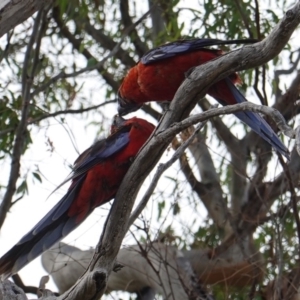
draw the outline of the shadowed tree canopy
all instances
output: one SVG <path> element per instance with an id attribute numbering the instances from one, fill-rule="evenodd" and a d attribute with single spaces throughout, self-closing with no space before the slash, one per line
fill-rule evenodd
<path id="1" fill-rule="evenodd" d="M 183 1 L 150 0 L 146 2 L 130 0 L 62 0 L 43 2 L 43 7 L 33 3 L 34 9 L 20 14 L 23 6 L 8 2 L 1 12 L 0 71 L 0 163 L 3 170 L 0 182 L 0 227 L 3 234 L 11 230 L 6 224 L 20 226 L 38 212 L 30 201 L 35 189 L 45 187 L 46 197 L 56 174 L 63 172 L 67 175 L 77 154 L 89 146 L 87 136 L 90 143 L 100 135 L 107 135 L 113 115 L 117 113 L 117 93 L 123 77 L 147 51 L 162 44 L 184 38 L 257 39 L 257 43 L 243 46 L 235 45 L 212 47 L 229 53 L 205 64 L 190 70 L 166 113 L 161 105 L 151 102 L 132 114 L 146 119 L 159 126 L 154 135 L 135 159 L 118 192 L 114 204 L 106 205 L 107 210 L 96 209 L 96 231 L 89 239 L 89 245 L 80 242 L 80 233 L 74 238 L 72 246 L 60 242 L 42 256 L 42 264 L 57 285 L 58 293 L 69 299 L 121 298 L 126 299 L 275 299 L 296 299 L 300 283 L 300 226 L 298 197 L 300 162 L 295 135 L 298 122 L 300 81 L 299 70 L 300 50 L 297 40 L 300 11 L 300 1 L 278 1 L 268 6 L 260 1 L 215 0 Z M 270 146 L 231 114 L 242 110 L 251 110 L 261 113 L 291 152 L 290 161 L 273 151 Z M 214 99 L 206 95 L 209 86 L 237 71 L 242 79 L 239 89 L 251 103 L 217 108 Z M 42 281 L 28 284 L 22 276 L 16 275 L 12 278 L 17 287 L 7 281 L 0 283 L 0 292 L 12 300 L 17 294 L 27 299 L 23 292 L 37 294 L 44 299 L 58 296 L 49 291 L 43 272 L 34 274 Z M 23 204 L 30 209 L 21 220 L 15 217 Z M 21 237 L 21 233 L 6 249 L 11 248 Z M 50 172 L 50 164 L 57 166 L 56 173 Z M 42 193 L 37 201 L 44 201 Z"/>

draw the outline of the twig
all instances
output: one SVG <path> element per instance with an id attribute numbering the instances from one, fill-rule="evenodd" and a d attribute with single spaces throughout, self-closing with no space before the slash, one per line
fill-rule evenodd
<path id="1" fill-rule="evenodd" d="M 279 88 L 279 77 L 282 75 L 288 75 L 295 71 L 297 69 L 300 59 L 300 49 L 297 50 L 298 54 L 298 55 L 295 61 L 289 69 L 285 69 L 277 70 L 274 72 L 274 80 L 276 89 L 275 92 L 276 98 L 277 100 L 282 94 Z"/>
<path id="2" fill-rule="evenodd" d="M 202 122 L 214 117 L 226 114 L 231 114 L 240 111 L 249 111 L 258 112 L 266 115 L 272 118 L 282 132 L 282 133 L 291 138 L 295 138 L 295 131 L 290 127 L 286 123 L 283 117 L 278 110 L 270 107 L 259 105 L 249 102 L 242 103 L 218 108 L 213 108 L 209 110 L 202 113 L 193 115 L 187 118 L 180 122 L 174 124 L 168 129 L 164 130 L 164 134 L 167 137 L 175 132 L 177 133 L 189 127 L 190 126 L 199 122 Z"/>
<path id="3" fill-rule="evenodd" d="M 261 38 L 260 21 L 260 17 L 259 4 L 258 0 L 255 0 L 255 21 L 257 37 L 260 41 Z"/>
<path id="4" fill-rule="evenodd" d="M 40 116 L 33 119 L 29 119 L 27 123 L 27 126 L 41 121 L 48 118 L 56 117 L 60 115 L 75 114 L 77 114 L 90 111 L 106 105 L 109 104 L 115 103 L 115 100 L 110 100 L 100 104 L 84 108 L 78 109 L 70 109 L 49 113 L 45 112 L 45 114 Z M 10 128 L 0 131 L 0 138 L 8 133 L 12 132 L 16 129 L 14 128 Z"/>
<path id="5" fill-rule="evenodd" d="M 251 28 L 251 20 L 248 14 L 247 12 L 246 14 L 242 6 L 241 8 L 241 3 L 244 3 L 238 0 L 234 0 L 236 6 L 239 12 L 242 19 L 247 32 L 250 38 L 254 38 Z"/>
<path id="6" fill-rule="evenodd" d="M 221 119 L 217 118 L 212 118 L 210 121 L 214 126 L 216 130 L 219 137 L 223 141 L 231 155 L 231 156 L 235 155 L 241 157 L 243 160 L 245 156 L 242 150 L 242 142 L 237 139 L 231 132 L 229 128 L 223 123 Z M 207 111 L 209 109 L 210 105 L 208 101 L 205 98 L 200 101 L 199 100 L 198 104 L 201 108 L 203 111 Z M 239 151 L 236 150 L 239 149 Z"/>
<path id="7" fill-rule="evenodd" d="M 27 128 L 26 126 L 30 110 L 30 103 L 29 94 L 30 88 L 33 78 L 28 78 L 27 73 L 29 65 L 29 61 L 35 39 L 36 39 L 38 34 L 41 29 L 41 22 L 44 16 L 44 9 L 41 9 L 37 14 L 33 28 L 31 37 L 29 41 L 25 55 L 24 60 L 22 79 L 22 108 L 20 121 L 16 130 L 15 141 L 13 146 L 11 164 L 11 168 L 10 172 L 6 191 L 4 195 L 3 200 L 0 206 L 0 229 L 4 222 L 7 213 L 11 205 L 12 198 L 16 190 L 16 184 L 19 177 L 20 167 L 20 160 L 26 138 L 26 132 Z M 32 66 L 32 70 L 31 74 L 33 77 L 34 66 Z M 36 50 L 39 51 L 38 44 Z"/>
<path id="8" fill-rule="evenodd" d="M 112 51 L 119 44 L 112 39 L 112 38 L 105 34 L 103 28 L 97 29 L 91 24 L 90 19 L 87 14 L 85 19 L 83 21 L 85 31 L 101 46 L 105 49 Z M 116 52 L 114 56 L 120 60 L 126 67 L 133 67 L 136 63 L 134 59 L 130 56 L 129 51 L 125 50 L 120 47 L 119 47 L 117 52 Z M 76 23 L 80 23 L 80 16 L 74 18 Z M 142 21 L 143 20 L 139 19 L 138 22 Z M 123 31 L 122 37 L 124 36 L 124 32 Z"/>
<path id="9" fill-rule="evenodd" d="M 31 97 L 33 97 L 46 89 L 51 86 L 60 79 L 70 78 L 71 77 L 75 77 L 82 74 L 86 72 L 89 72 L 95 70 L 101 69 L 109 58 L 114 57 L 119 50 L 120 50 L 121 46 L 125 39 L 131 31 L 147 17 L 150 12 L 150 10 L 144 14 L 134 23 L 129 26 L 124 32 L 120 40 L 114 47 L 110 52 L 109 54 L 104 57 L 101 61 L 92 66 L 88 66 L 77 71 L 71 73 L 67 73 L 64 71 L 61 72 L 57 75 L 53 77 L 47 82 L 39 87 L 38 86 L 32 94 L 31 92 Z"/>
<path id="10" fill-rule="evenodd" d="M 144 209 L 148 202 L 148 201 L 153 193 L 161 176 L 168 168 L 172 166 L 173 163 L 181 157 L 184 152 L 194 139 L 197 133 L 203 128 L 206 123 L 206 120 L 198 125 L 193 133 L 182 145 L 180 145 L 173 155 L 171 159 L 165 163 L 159 165 L 155 174 L 148 189 L 141 200 L 139 204 L 132 214 L 131 214 L 130 218 L 128 222 L 128 228 L 130 227 Z"/>
<path id="11" fill-rule="evenodd" d="M 96 58 L 85 48 L 81 49 L 81 44 L 82 40 L 77 38 L 71 33 L 66 25 L 61 18 L 61 12 L 58 6 L 53 7 L 53 18 L 57 25 L 60 30 L 61 34 L 70 42 L 74 49 L 75 49 L 80 53 L 88 60 L 93 59 L 96 61 Z M 103 78 L 106 82 L 113 90 L 117 91 L 119 87 L 119 84 L 114 80 L 114 76 L 108 72 L 109 71 L 102 66 L 101 66 L 96 70 L 101 74 Z"/>
<path id="12" fill-rule="evenodd" d="M 298 254 L 300 260 L 300 221 L 297 204 L 297 197 L 291 174 L 289 169 L 284 161 L 281 156 L 279 156 L 279 160 L 285 173 L 288 180 L 289 189 L 291 194 L 291 199 L 294 217 L 296 222 L 297 231 L 298 239 L 298 244 L 299 250 L 298 248 L 299 253 Z M 299 278 L 299 282 L 300 284 L 300 280 Z"/>
<path id="13" fill-rule="evenodd" d="M 0 63 L 3 59 L 4 58 L 5 58 L 9 51 L 11 38 L 12 38 L 14 30 L 11 30 L 13 31 L 7 33 L 6 36 L 7 34 L 7 43 L 4 50 L 1 54 L 0 59 Z"/>
<path id="14" fill-rule="evenodd" d="M 145 43 L 142 42 L 135 28 L 136 27 L 135 23 L 132 23 L 132 20 L 129 14 L 129 1 L 127 0 L 123 0 L 119 2 L 121 3 L 120 4 L 121 20 L 125 28 L 126 33 L 127 31 L 127 36 L 129 35 L 129 37 L 135 47 L 137 53 L 139 57 L 141 57 L 146 53 L 148 49 Z M 150 14 L 151 8 L 147 11 L 147 15 Z M 131 32 L 131 35 L 128 33 Z M 127 30 L 130 29 L 129 31 Z"/>
<path id="15" fill-rule="evenodd" d="M 259 90 L 258 86 L 260 79 L 260 74 L 259 67 L 257 67 L 254 72 L 255 74 L 253 87 L 255 92 L 259 99 L 261 104 L 266 105 L 266 101 L 263 96 Z"/>
<path id="16" fill-rule="evenodd" d="M 12 274 L 12 278 L 15 284 L 22 289 L 25 293 L 29 293 L 37 295 L 37 292 L 38 288 L 33 286 L 28 286 L 24 285 L 23 281 L 22 280 L 18 274 L 14 274 L 13 276 Z"/>
<path id="17" fill-rule="evenodd" d="M 296 148 L 297 152 L 299 155 L 300 157 L 300 126 L 297 126 L 295 130 L 295 134 Z"/>

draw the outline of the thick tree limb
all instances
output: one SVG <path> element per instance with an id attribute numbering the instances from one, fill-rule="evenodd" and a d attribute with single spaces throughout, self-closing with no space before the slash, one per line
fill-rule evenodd
<path id="1" fill-rule="evenodd" d="M 111 273 L 107 285 L 107 292 L 120 290 L 132 293 L 137 293 L 149 287 L 156 292 L 164 296 L 164 298 L 170 297 L 175 300 L 187 300 L 192 299 L 187 291 L 192 291 L 195 284 L 192 280 L 193 272 L 188 265 L 190 263 L 184 257 L 181 252 L 174 248 L 160 243 L 153 243 L 153 244 L 129 246 L 120 250 L 116 261 L 123 266 L 120 270 Z M 61 294 L 74 284 L 88 266 L 88 263 L 93 255 L 93 250 L 82 251 L 77 248 L 60 243 L 42 255 L 42 262 L 45 269 L 52 277 L 59 289 Z M 201 300 L 206 298 L 197 298 Z"/>
<path id="2" fill-rule="evenodd" d="M 255 252 L 253 246 L 248 246 L 253 250 L 252 255 L 256 263 L 252 266 L 245 260 L 238 246 L 233 244 L 225 251 L 219 255 L 214 254 L 214 250 L 204 249 L 198 249 L 181 252 L 172 247 L 159 243 L 153 243 L 145 245 L 136 245 L 127 247 L 120 250 L 117 257 L 117 262 L 124 266 L 122 269 L 116 272 L 112 272 L 109 278 L 107 288 L 107 292 L 120 290 L 132 293 L 137 293 L 145 288 L 149 287 L 158 293 L 164 296 L 170 294 L 172 289 L 174 294 L 179 293 L 182 300 L 187 299 L 188 295 L 184 290 L 184 284 L 190 285 L 190 271 L 185 266 L 185 259 L 189 262 L 196 273 L 197 277 L 203 283 L 212 285 L 220 283 L 231 286 L 243 286 L 247 285 L 256 278 L 262 278 L 264 271 L 262 264 L 263 260 L 260 254 Z M 59 243 L 59 245 L 46 252 L 42 256 L 42 262 L 45 269 L 52 277 L 59 289 L 60 294 L 64 292 L 74 284 L 84 271 L 93 255 L 93 250 L 82 251 L 75 247 Z M 175 275 L 174 271 L 182 275 L 182 279 Z"/>
<path id="3" fill-rule="evenodd" d="M 0 37 L 19 24 L 23 22 L 30 17 L 37 11 L 41 8 L 46 6 L 54 2 L 51 0 L 23 0 L 19 1 L 7 0 L 2 0 L 0 4 Z"/>
<path id="4" fill-rule="evenodd" d="M 14 284 L 10 281 L 7 280 L 3 282 L 1 280 L 0 283 L 0 299 L 11 300 L 26 300 L 28 299 L 25 294 L 23 290 L 16 285 Z"/>

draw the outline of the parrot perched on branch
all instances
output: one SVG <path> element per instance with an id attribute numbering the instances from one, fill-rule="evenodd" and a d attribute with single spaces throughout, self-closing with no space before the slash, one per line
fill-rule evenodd
<path id="1" fill-rule="evenodd" d="M 119 187 L 134 158 L 155 129 L 155 126 L 147 121 L 136 117 L 126 120 L 116 115 L 111 128 L 111 135 L 104 139 L 98 141 L 79 156 L 75 162 L 73 171 L 70 175 L 62 184 L 70 180 L 72 181 L 70 187 L 65 195 L 33 229 L 29 232 L 14 246 L 5 254 L 0 259 L 0 274 L 2 274 L 2 278 L 7 278 L 22 268 L 27 264 L 66 236 L 85 220 L 95 208 L 105 203 L 114 198 Z"/>
<path id="2" fill-rule="evenodd" d="M 225 41 L 214 39 L 191 39 L 189 40 L 181 40 L 163 45 L 150 51 L 143 56 L 138 64 L 129 70 L 120 87 L 118 92 L 119 114 L 124 115 L 138 109 L 145 103 L 151 101 L 156 101 L 160 102 L 172 100 L 177 90 L 185 78 L 185 74 L 192 68 L 205 63 L 222 55 L 223 51 L 204 48 L 208 46 L 217 45 L 243 43 L 253 42 L 253 40 L 239 40 Z M 257 113 L 247 111 L 235 113 L 235 115 L 278 151 L 289 159 L 289 152 L 266 121 Z M 215 83 L 208 89 L 207 93 L 214 98 L 221 104 L 225 106 L 248 101 L 238 89 L 233 84 L 241 82 L 238 74 L 234 73 L 228 77 Z"/>

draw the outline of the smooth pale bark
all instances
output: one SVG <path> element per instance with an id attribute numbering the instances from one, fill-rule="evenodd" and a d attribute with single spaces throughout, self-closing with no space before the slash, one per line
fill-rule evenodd
<path id="1" fill-rule="evenodd" d="M 53 2 L 49 0 L 21 0 L 17 1 L 9 0 L 0 0 L 0 38 L 9 31 L 19 24 L 23 22 L 31 16 L 38 10 L 42 7 Z"/>
<path id="2" fill-rule="evenodd" d="M 112 272 L 107 283 L 107 292 L 119 290 L 126 291 L 132 293 L 137 293 L 149 287 L 166 298 L 172 296 L 172 300 L 189 300 L 186 289 L 191 290 L 190 282 L 187 270 L 183 261 L 184 255 L 174 247 L 169 247 L 160 243 L 155 243 L 147 245 L 135 245 L 121 249 L 117 257 L 117 262 L 123 266 L 120 270 Z M 94 250 L 90 250 L 82 251 L 77 248 L 60 243 L 42 255 L 42 263 L 47 272 L 51 275 L 61 294 L 70 288 L 84 272 L 94 254 Z"/>
<path id="3" fill-rule="evenodd" d="M 116 272 L 112 272 L 108 280 L 107 287 L 107 291 L 115 291 L 120 290 L 132 293 L 141 291 L 148 287 L 165 297 L 169 295 L 174 294 L 172 299 L 189 299 L 185 289 L 190 289 L 190 279 L 188 275 L 188 269 L 185 262 L 189 263 L 196 273 L 196 277 L 202 282 L 211 285 L 221 283 L 227 286 L 233 286 L 242 287 L 251 284 L 254 279 L 258 280 L 262 278 L 264 272 L 262 255 L 254 249 L 251 242 L 246 242 L 245 248 L 250 249 L 251 253 L 247 253 L 253 257 L 251 265 L 245 258 L 238 244 L 234 244 L 225 251 L 219 255 L 214 255 L 214 251 L 207 249 L 201 249 L 182 252 L 173 247 L 158 243 L 135 245 L 121 249 L 117 257 L 117 263 L 124 265 L 122 269 Z M 83 251 L 75 247 L 60 243 L 42 255 L 42 263 L 47 272 L 51 275 L 61 294 L 69 289 L 85 271 L 95 250 L 89 250 Z"/>
<path id="4" fill-rule="evenodd" d="M 3 282 L 0 281 L 0 299 L 3 300 L 27 300 L 26 294 L 23 291 L 23 290 L 10 281 L 7 280 Z"/>

